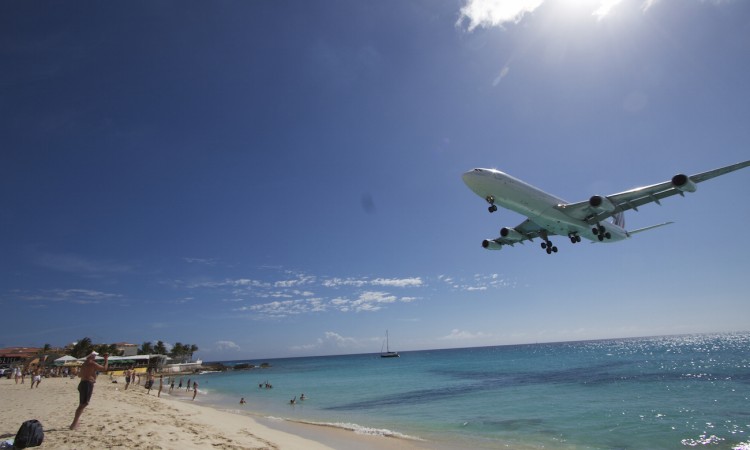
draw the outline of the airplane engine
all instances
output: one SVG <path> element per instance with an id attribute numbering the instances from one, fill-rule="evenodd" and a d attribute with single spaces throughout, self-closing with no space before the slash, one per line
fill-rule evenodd
<path id="1" fill-rule="evenodd" d="M 608 198 L 601 196 L 592 196 L 589 201 L 589 205 L 598 212 L 611 212 L 615 211 L 616 207 Z"/>
<path id="2" fill-rule="evenodd" d="M 523 240 L 524 236 L 513 228 L 504 227 L 500 231 L 500 236 L 509 240 L 518 242 Z"/>
<path id="3" fill-rule="evenodd" d="M 682 192 L 695 192 L 697 189 L 697 185 L 687 176 L 683 174 L 678 174 L 673 177 L 671 181 L 673 186 L 678 190 Z"/>
<path id="4" fill-rule="evenodd" d="M 486 239 L 482 241 L 482 247 L 489 250 L 499 250 L 502 248 L 502 244 L 499 243 L 493 240 Z"/>

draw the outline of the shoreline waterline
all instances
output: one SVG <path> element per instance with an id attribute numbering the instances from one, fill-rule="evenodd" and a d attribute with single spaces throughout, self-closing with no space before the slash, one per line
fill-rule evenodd
<path id="1" fill-rule="evenodd" d="M 261 416 L 330 427 L 372 430 L 377 434 L 417 438 L 416 446 L 491 448 L 639 448 L 670 449 L 708 441 L 722 449 L 745 448 L 750 437 L 750 420 L 738 411 L 750 411 L 750 380 L 747 370 L 750 359 L 750 333 L 694 335 L 404 352 L 401 357 L 383 361 L 375 354 L 275 359 L 267 369 L 210 374 L 200 384 L 220 408 L 235 408 L 240 396 Z M 304 392 L 307 399 L 290 407 L 288 400 L 299 397 Z M 274 389 L 258 388 L 258 383 L 269 380 Z"/>

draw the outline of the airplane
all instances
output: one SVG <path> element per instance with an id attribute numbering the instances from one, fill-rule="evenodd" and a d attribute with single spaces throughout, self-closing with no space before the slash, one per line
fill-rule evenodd
<path id="1" fill-rule="evenodd" d="M 609 243 L 624 240 L 637 233 L 672 224 L 668 222 L 630 231 L 625 229 L 624 212 L 631 209 L 637 211 L 640 206 L 653 202 L 661 205 L 660 200 L 675 195 L 695 192 L 698 183 L 750 166 L 749 160 L 694 175 L 677 174 L 667 181 L 606 196 L 594 195 L 585 201 L 569 203 L 496 169 L 476 168 L 463 174 L 462 178 L 466 185 L 489 204 L 488 211 L 492 213 L 498 210 L 498 205 L 526 216 L 526 220 L 514 227 L 502 227 L 499 238 L 482 240 L 482 247 L 489 250 L 500 250 L 503 246 L 532 241 L 539 236 L 543 240 L 541 246 L 548 254 L 557 253 L 558 249 L 548 238 L 553 235 L 567 236 L 573 244 L 581 242 L 583 238 L 593 242 Z"/>

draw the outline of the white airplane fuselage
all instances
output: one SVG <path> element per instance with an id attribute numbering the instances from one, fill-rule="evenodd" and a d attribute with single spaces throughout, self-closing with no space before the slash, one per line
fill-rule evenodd
<path id="1" fill-rule="evenodd" d="M 463 174 L 462 178 L 466 185 L 474 192 L 492 205 L 496 204 L 525 216 L 542 228 L 553 234 L 564 236 L 576 235 L 594 242 L 614 242 L 628 238 L 629 234 L 625 229 L 611 222 L 606 222 L 606 229 L 612 236 L 602 241 L 593 231 L 590 223 L 572 218 L 564 213 L 560 208 L 568 203 L 529 184 L 500 171 L 493 169 L 474 169 Z"/>

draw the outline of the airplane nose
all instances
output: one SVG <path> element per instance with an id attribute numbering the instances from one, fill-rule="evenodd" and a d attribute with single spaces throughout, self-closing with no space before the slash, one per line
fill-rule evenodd
<path id="1" fill-rule="evenodd" d="M 483 175 L 483 171 L 480 169 L 473 169 L 462 174 L 462 178 L 465 184 L 472 186 L 476 181 L 479 177 Z"/>

